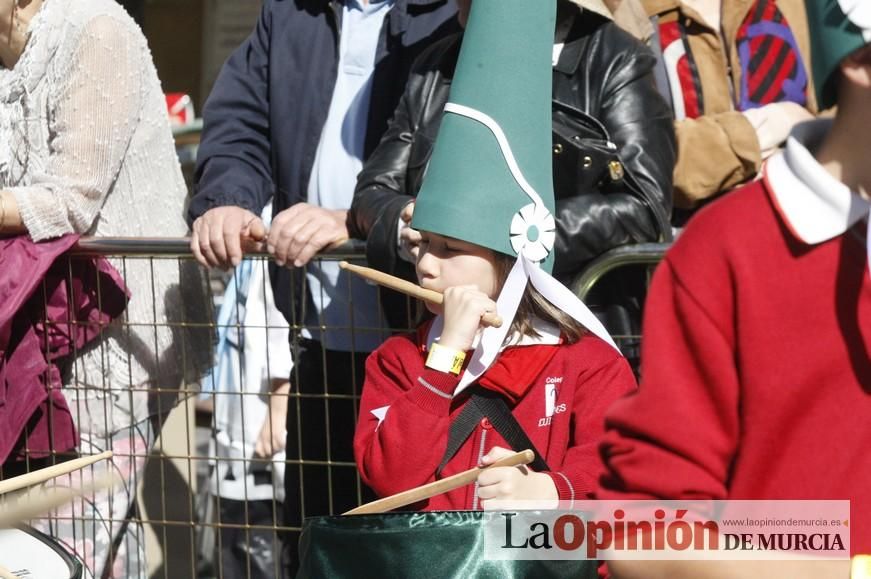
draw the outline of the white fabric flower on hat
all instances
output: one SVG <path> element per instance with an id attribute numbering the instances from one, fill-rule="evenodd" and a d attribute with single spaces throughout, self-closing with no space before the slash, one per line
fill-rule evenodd
<path id="1" fill-rule="evenodd" d="M 510 227 L 510 240 L 512 248 L 516 253 L 525 255 L 530 261 L 537 262 L 543 261 L 553 249 L 556 235 L 554 217 L 544 205 L 532 203 L 523 207 L 514 215 Z"/>
<path id="2" fill-rule="evenodd" d="M 848 19 L 855 25 L 862 30 L 867 41 L 871 35 L 871 1 L 867 0 L 838 0 L 841 9 Z"/>

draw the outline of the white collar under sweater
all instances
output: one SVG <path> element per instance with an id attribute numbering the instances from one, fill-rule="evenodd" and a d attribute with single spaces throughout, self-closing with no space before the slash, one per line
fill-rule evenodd
<path id="1" fill-rule="evenodd" d="M 765 168 L 765 176 L 770 190 L 779 212 L 793 234 L 805 243 L 812 245 L 822 243 L 842 235 L 864 218 L 868 218 L 871 213 L 871 202 L 839 181 L 824 169 L 811 153 L 818 145 L 831 128 L 833 121 L 828 118 L 799 124 L 787 140 L 785 151 L 770 159 Z M 871 229 L 867 236 L 868 252 L 871 259 Z"/>

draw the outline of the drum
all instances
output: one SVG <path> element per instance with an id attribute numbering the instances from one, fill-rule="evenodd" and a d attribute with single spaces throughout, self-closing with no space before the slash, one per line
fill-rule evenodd
<path id="1" fill-rule="evenodd" d="M 23 526 L 15 529 L 0 529 L 0 567 L 11 572 L 14 576 L 41 579 L 83 579 L 83 565 L 50 537 L 30 527 Z"/>
<path id="2" fill-rule="evenodd" d="M 441 512 L 400 512 L 371 515 L 357 515 L 308 518 L 304 523 L 299 547 L 300 565 L 298 579 L 333 577 L 413 577 L 421 579 L 447 579 L 451 577 L 501 579 L 507 577 L 570 577 L 574 579 L 597 579 L 597 561 L 512 560 L 508 561 L 487 560 L 484 556 L 484 524 L 502 515 L 492 511 L 445 511 Z"/>

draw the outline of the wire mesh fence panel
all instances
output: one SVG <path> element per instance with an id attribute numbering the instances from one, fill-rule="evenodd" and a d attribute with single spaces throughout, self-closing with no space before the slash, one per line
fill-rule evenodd
<path id="1" fill-rule="evenodd" d="M 340 258 L 364 262 L 361 244 L 347 245 L 322 256 L 304 269 L 294 269 L 276 279 L 274 266 L 263 257 L 252 257 L 229 273 L 208 273 L 193 262 L 184 240 L 83 240 L 70 256 L 57 260 L 22 308 L 28 320 L 16 318 L 10 337 L 37 350 L 28 373 L 7 362 L 4 382 L 36 395 L 0 473 L 4 479 L 76 457 L 112 450 L 114 457 L 42 485 L 79 488 L 113 473 L 120 481 L 110 491 L 93 492 L 30 523 L 78 558 L 92 577 L 281 577 L 291 574 L 296 562 L 296 544 L 304 517 L 338 514 L 373 498 L 357 473 L 352 448 L 367 355 L 395 331 L 414 328 L 424 308 L 337 269 Z M 614 304 L 613 295 L 635 296 L 625 307 L 640 307 L 650 272 L 662 253 L 661 248 L 612 255 L 574 285 L 588 300 Z M 631 345 L 640 339 L 640 327 L 613 325 L 622 313 L 605 309 L 620 344 Z M 640 270 L 608 282 L 617 271 Z M 15 498 L 1 497 L 8 507 Z"/>
<path id="2" fill-rule="evenodd" d="M 283 285 L 274 283 L 264 260 L 248 260 L 236 269 L 227 282 L 217 317 L 218 340 L 216 366 L 203 383 L 203 399 L 212 410 L 212 436 L 209 442 L 208 506 L 202 529 L 213 537 L 202 542 L 203 572 L 223 577 L 276 577 L 291 573 L 296 563 L 296 545 L 304 517 L 339 514 L 373 497 L 360 481 L 354 461 L 352 444 L 367 355 L 390 335 L 381 304 L 381 290 L 338 270 L 338 259 L 349 257 L 361 259 L 362 252 L 324 257 L 302 270 L 293 270 Z M 411 312 L 412 303 L 401 306 Z"/>
<path id="3" fill-rule="evenodd" d="M 3 478 L 81 456 L 113 451 L 113 458 L 49 481 L 43 486 L 79 489 L 113 474 L 118 479 L 112 490 L 87 494 L 31 523 L 79 558 L 89 576 L 146 577 L 148 572 L 145 562 L 146 534 L 136 503 L 136 489 L 141 486 L 154 445 L 171 410 L 185 400 L 210 362 L 212 321 L 200 270 L 188 260 L 168 256 L 104 258 L 92 255 L 71 255 L 41 269 L 41 280 L 12 318 L 4 355 L 5 391 L 19 401 L 16 414 L 25 419 L 13 437 L 13 446 L 3 463 Z M 7 505 L 16 498 L 3 496 Z M 184 519 L 192 520 L 192 509 Z"/>

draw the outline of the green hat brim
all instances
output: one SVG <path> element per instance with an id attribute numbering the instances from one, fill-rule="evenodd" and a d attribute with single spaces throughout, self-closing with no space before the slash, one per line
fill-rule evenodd
<path id="1" fill-rule="evenodd" d="M 868 44 L 866 37 L 868 32 L 864 31 L 846 16 L 837 0 L 807 0 L 805 4 L 807 10 L 812 49 L 813 73 L 820 109 L 827 109 L 837 104 L 838 92 L 839 70 L 841 62 L 852 53 Z"/>

